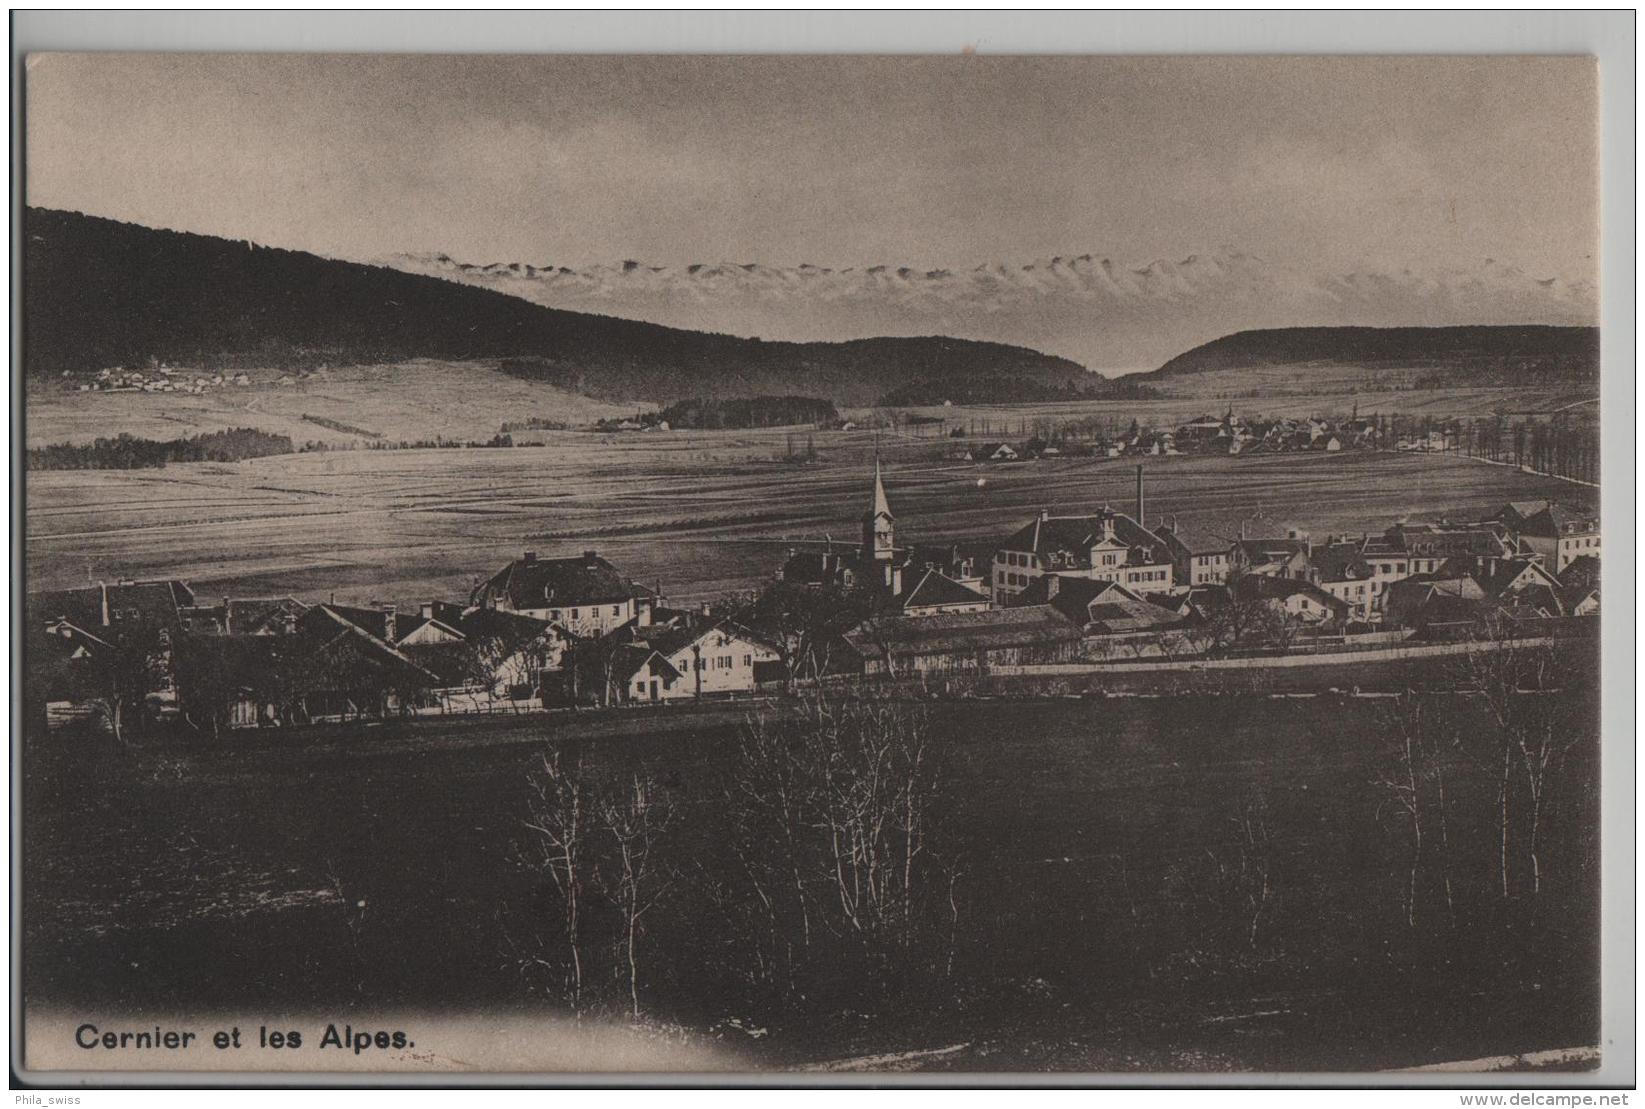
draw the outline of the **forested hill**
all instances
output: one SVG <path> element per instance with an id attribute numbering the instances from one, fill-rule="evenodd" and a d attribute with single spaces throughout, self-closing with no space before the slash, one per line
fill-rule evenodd
<path id="1" fill-rule="evenodd" d="M 207 236 L 153 229 L 70 212 L 29 208 L 25 218 L 24 290 L 25 368 L 29 376 L 84 375 L 113 365 L 140 366 L 151 358 L 187 366 L 304 368 L 321 364 L 393 363 L 416 358 L 503 359 L 506 371 L 606 399 L 669 401 L 688 397 L 813 396 L 844 404 L 867 404 L 911 382 L 952 381 L 967 393 L 1020 392 L 1023 387 L 1060 391 L 1102 386 L 1102 379 L 1072 362 L 1019 347 L 939 337 L 863 339 L 839 343 L 765 342 L 544 307 L 500 293 L 429 277 Z"/>
<path id="2" fill-rule="evenodd" d="M 1304 375 L 1308 365 L 1322 366 L 1429 370 L 1455 384 L 1597 384 L 1599 361 L 1599 329 L 1574 326 L 1508 325 L 1418 328 L 1318 327 L 1243 331 L 1206 343 L 1172 359 L 1144 379 L 1181 378 L 1200 373 L 1293 365 Z"/>

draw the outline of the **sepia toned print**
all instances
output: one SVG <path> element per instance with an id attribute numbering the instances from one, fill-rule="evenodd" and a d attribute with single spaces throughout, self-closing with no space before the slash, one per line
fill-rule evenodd
<path id="1" fill-rule="evenodd" d="M 1599 303 L 1595 63 L 1582 57 L 596 57 L 46 54 L 29 58 L 22 275 L 26 469 L 21 966 L 26 1064 L 37 1071 L 1148 1073 L 1590 1070 L 1599 1064 Z"/>

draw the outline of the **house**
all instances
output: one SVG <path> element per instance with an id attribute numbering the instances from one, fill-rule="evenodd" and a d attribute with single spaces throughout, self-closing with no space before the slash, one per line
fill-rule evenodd
<path id="1" fill-rule="evenodd" d="M 1117 582 L 1051 574 L 1040 577 L 1017 599 L 1018 603 L 1029 606 L 1048 604 L 1081 629 L 1084 636 L 1121 635 L 1163 631 L 1185 624 L 1185 617 L 1172 609 L 1157 605 Z"/>
<path id="2" fill-rule="evenodd" d="M 1238 588 L 1244 598 L 1264 600 L 1291 623 L 1304 626 L 1337 628 L 1347 623 L 1354 611 L 1349 603 L 1307 580 L 1278 576 L 1247 576 L 1239 582 Z"/>
<path id="3" fill-rule="evenodd" d="M 927 568 L 901 593 L 892 599 L 892 607 L 898 614 L 906 616 L 928 616 L 949 612 L 973 612 L 987 610 L 991 606 L 990 597 L 945 575 L 934 568 Z"/>
<path id="4" fill-rule="evenodd" d="M 362 628 L 326 604 L 307 608 L 291 634 L 217 634 L 184 636 L 178 643 L 178 710 L 198 728 L 261 726 L 404 716 L 430 701 L 440 678 L 381 637 Z"/>
<path id="5" fill-rule="evenodd" d="M 1049 604 L 919 617 L 886 617 L 864 622 L 844 634 L 845 646 L 867 676 L 902 676 L 911 674 L 985 671 L 993 666 L 1041 664 L 1074 661 L 1080 656 L 1081 630 Z"/>
<path id="6" fill-rule="evenodd" d="M 1182 527 L 1173 515 L 1169 521 L 1154 527 L 1154 533 L 1168 550 L 1173 565 L 1173 581 L 1179 585 L 1195 586 L 1224 583 L 1229 576 L 1231 560 L 1230 543 L 1226 538 Z"/>
<path id="7" fill-rule="evenodd" d="M 1162 540 L 1130 516 L 1104 508 L 1094 514 L 1075 516 L 1053 516 L 1047 510 L 1003 541 L 993 555 L 990 586 L 995 603 L 1003 605 L 1026 590 L 1038 576 L 1050 573 L 1119 582 L 1131 588 L 1149 591 L 1169 590 L 1173 583 L 1173 562 L 1170 550 Z"/>
<path id="8" fill-rule="evenodd" d="M 1278 577 L 1304 579 L 1308 576 L 1310 546 L 1305 533 L 1299 538 L 1238 539 L 1228 548 L 1230 569 L 1249 576 Z"/>
<path id="9" fill-rule="evenodd" d="M 1443 560 L 1456 557 L 1466 557 L 1481 561 L 1511 557 L 1520 552 L 1518 544 L 1512 541 L 1510 530 L 1499 522 L 1457 523 L 1442 519 L 1432 523 L 1398 523 L 1388 529 L 1385 539 L 1408 554 L 1412 561 L 1405 572 L 1414 573 L 1434 572 Z"/>
<path id="10" fill-rule="evenodd" d="M 1487 598 L 1483 587 L 1471 575 L 1445 576 L 1425 576 L 1400 580 L 1390 584 L 1384 598 L 1384 621 L 1388 624 L 1422 630 L 1431 624 L 1440 625 L 1472 624 L 1480 618 Z"/>
<path id="11" fill-rule="evenodd" d="M 913 545 L 903 575 L 909 578 L 926 569 L 933 569 L 963 586 L 984 594 L 988 592 L 987 566 L 992 553 L 991 545 L 982 546 L 973 543 L 965 545 L 953 544 Z"/>
<path id="12" fill-rule="evenodd" d="M 1545 563 L 1556 575 L 1573 561 L 1585 555 L 1598 556 L 1600 552 L 1599 518 L 1591 514 L 1549 500 L 1541 509 L 1524 518 L 1514 529 L 1517 536 L 1534 551 L 1542 556 Z"/>
<path id="13" fill-rule="evenodd" d="M 1019 459 L 1019 453 L 1008 444 L 996 442 L 979 444 L 967 450 L 963 457 L 965 461 L 980 462 L 996 462 L 1015 461 Z"/>
<path id="14" fill-rule="evenodd" d="M 1572 561 L 1560 578 L 1560 602 L 1567 616 L 1598 616 L 1600 603 L 1598 568 L 1598 559 L 1591 556 L 1584 556 Z"/>
<path id="15" fill-rule="evenodd" d="M 186 606 L 179 609 L 179 620 L 183 630 L 196 635 L 268 635 L 293 634 L 297 621 L 309 606 L 290 596 L 262 598 L 223 598 L 218 606 L 200 605 Z"/>
<path id="16" fill-rule="evenodd" d="M 625 577 L 610 563 L 589 549 L 579 556 L 542 559 L 529 550 L 475 589 L 469 600 L 474 607 L 491 608 L 558 624 L 578 636 L 598 636 L 634 621 L 647 623 L 658 596 L 653 591 Z"/>
<path id="17" fill-rule="evenodd" d="M 1504 560 L 1496 565 L 1494 573 L 1480 582 L 1486 596 L 1506 604 L 1539 609 L 1547 615 L 1564 615 L 1560 596 L 1562 583 L 1535 558 Z"/>
<path id="18" fill-rule="evenodd" d="M 1180 426 L 1177 431 L 1178 438 L 1187 441 L 1202 441 L 1214 439 L 1225 432 L 1225 420 L 1204 413 Z"/>
<path id="19" fill-rule="evenodd" d="M 117 633 L 129 629 L 176 631 L 180 626 L 180 612 L 196 603 L 192 590 L 181 580 L 123 580 L 112 584 L 100 582 L 94 586 L 29 594 L 27 602 L 30 622 L 38 623 L 65 618 L 75 625 L 90 630 L 105 629 Z"/>
<path id="20" fill-rule="evenodd" d="M 533 707 L 565 699 L 564 656 L 578 638 L 559 624 L 496 609 L 459 607 L 436 602 L 424 605 L 416 625 L 402 635 L 400 646 L 405 654 L 440 678 L 440 684 L 434 691 L 439 704 L 448 711 L 463 709 L 492 709 L 505 704 L 514 708 Z"/>
<path id="21" fill-rule="evenodd" d="M 108 686 L 113 676 L 109 668 L 114 665 L 120 648 L 66 619 L 54 619 L 41 626 L 30 626 L 24 634 L 27 668 L 24 685 L 28 719 L 43 724 L 49 732 L 77 723 L 103 724 L 97 705 L 97 691 Z"/>
<path id="22" fill-rule="evenodd" d="M 1335 541 L 1313 547 L 1310 554 L 1309 580 L 1328 593 L 1350 605 L 1350 619 L 1369 623 L 1381 612 L 1377 603 L 1379 591 L 1375 589 L 1375 571 L 1363 555 L 1362 544 L 1350 541 Z"/>
<path id="23" fill-rule="evenodd" d="M 751 693 L 762 683 L 782 680 L 780 653 L 759 635 L 728 620 L 680 619 L 647 628 L 636 627 L 615 634 L 620 640 L 612 659 L 611 686 L 622 700 L 661 702 Z"/>

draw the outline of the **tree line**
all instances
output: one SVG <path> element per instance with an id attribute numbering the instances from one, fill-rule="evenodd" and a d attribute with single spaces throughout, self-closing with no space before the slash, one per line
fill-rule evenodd
<path id="1" fill-rule="evenodd" d="M 250 428 L 232 428 L 172 440 L 160 441 L 136 437 L 126 433 L 110 438 L 99 437 L 89 444 L 58 444 L 28 449 L 26 463 L 28 470 L 87 470 L 161 468 L 170 463 L 195 462 L 233 462 L 268 456 L 293 453 L 293 442 L 289 436 L 269 433 Z"/>

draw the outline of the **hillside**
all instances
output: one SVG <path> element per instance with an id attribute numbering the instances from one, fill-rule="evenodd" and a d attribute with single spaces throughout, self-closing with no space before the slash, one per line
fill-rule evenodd
<path id="1" fill-rule="evenodd" d="M 827 343 L 765 342 L 545 307 L 498 292 L 437 278 L 206 236 L 152 229 L 69 212 L 30 208 L 25 217 L 24 285 L 25 373 L 37 381 L 67 372 L 74 381 L 111 366 L 140 366 L 152 359 L 191 367 L 303 369 L 344 365 L 386 365 L 420 359 L 455 361 L 494 360 L 504 372 L 603 400 L 664 402 L 683 398 L 802 394 L 846 404 L 866 404 L 911 382 L 946 380 L 974 394 L 998 383 L 1017 392 L 1058 392 L 1102 386 L 1103 380 L 1070 361 L 1003 344 L 924 336 Z"/>
<path id="2" fill-rule="evenodd" d="M 1145 380 L 1164 387 L 1202 384 L 1206 375 L 1287 369 L 1303 381 L 1354 374 L 1369 382 L 1392 384 L 1391 377 L 1414 387 L 1509 386 L 1597 387 L 1599 364 L 1598 328 L 1518 325 L 1415 328 L 1322 327 L 1242 331 L 1189 350 L 1145 376 Z"/>

